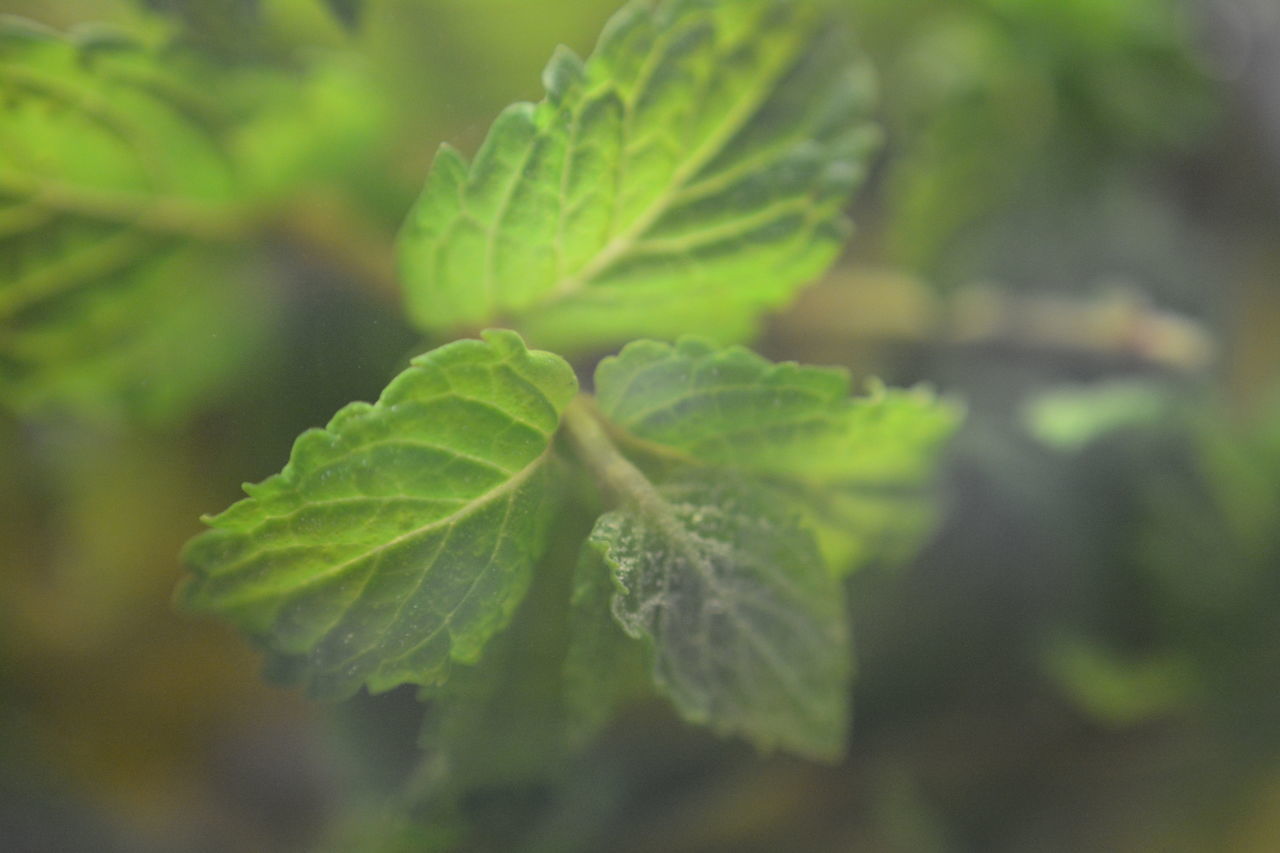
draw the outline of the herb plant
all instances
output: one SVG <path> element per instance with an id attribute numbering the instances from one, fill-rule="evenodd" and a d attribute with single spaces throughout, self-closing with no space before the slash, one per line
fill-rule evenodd
<path id="1" fill-rule="evenodd" d="M 763 311 L 779 304 L 831 262 L 848 230 L 842 211 L 865 166 L 871 142 L 868 72 L 810 5 L 773 0 L 629 4 L 611 20 L 589 60 L 560 49 L 545 71 L 546 99 L 504 110 L 472 161 L 445 145 L 399 238 L 407 315 L 427 332 L 500 324 L 576 356 L 641 335 L 679 338 L 673 343 L 637 339 L 597 364 L 587 394 L 565 357 L 530 348 L 516 331 L 491 330 L 417 356 L 373 404 L 354 403 L 298 439 L 286 467 L 217 517 L 184 552 L 192 576 L 181 591 L 182 604 L 230 620 L 268 653 L 272 672 L 326 699 L 414 684 L 451 715 L 474 715 L 487 692 L 452 689 L 457 681 L 509 678 L 495 644 L 535 647 L 531 626 L 512 622 L 540 575 L 564 571 L 545 560 L 550 540 L 576 519 L 595 518 L 561 599 L 541 606 L 569 625 L 567 641 L 548 651 L 538 671 L 558 669 L 566 727 L 579 736 L 621 704 L 656 691 L 686 720 L 815 760 L 836 761 L 844 752 L 852 665 L 843 578 L 887 540 L 919 533 L 933 454 L 957 422 L 956 410 L 923 390 L 852 392 L 846 371 L 769 361 L 727 341 L 749 337 Z M 712 329 L 720 340 L 684 335 Z"/>
<path id="2" fill-rule="evenodd" d="M 1273 3 L 1237 1 L 1228 24 L 1163 0 L 934 3 L 923 0 L 584 0 L 499 4 L 379 0 L 7 0 L 0 16 L 0 850 L 524 851 L 1274 849 L 1280 757 L 1280 408 L 1276 408 L 1276 174 Z M 956 441 L 960 407 L 921 388 L 886 388 L 874 375 L 953 388 L 972 413 Z M 542 100 L 501 110 L 526 85 Z"/>

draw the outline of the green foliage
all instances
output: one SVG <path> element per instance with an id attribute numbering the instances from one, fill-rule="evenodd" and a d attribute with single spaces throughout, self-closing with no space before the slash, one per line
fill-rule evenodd
<path id="1" fill-rule="evenodd" d="M 284 203 L 293 194 L 337 177 L 344 177 L 381 145 L 390 120 L 388 103 L 371 86 L 364 65 L 345 57 L 318 55 L 298 70 L 283 71 L 265 67 L 247 67 L 228 72 L 222 82 L 230 102 L 241 106 L 242 118 L 236 123 L 227 142 L 246 192 L 259 204 Z"/>
<path id="2" fill-rule="evenodd" d="M 135 416 L 162 421 L 182 414 L 228 379 L 260 342 L 268 315 L 264 293 L 250 286 L 255 237 L 263 233 L 271 211 L 299 187 L 358 158 L 375 144 L 382 119 L 377 99 L 369 97 L 360 72 L 332 62 L 295 73 L 253 67 L 216 69 L 192 57 L 146 46 L 107 29 L 83 29 L 66 36 L 8 17 L 0 23 L 0 98 L 7 112 L 0 130 L 0 405 L 27 415 L 60 410 L 101 418 Z"/>
<path id="3" fill-rule="evenodd" d="M 170 74 L 151 52 L 105 33 L 87 32 L 69 39 L 11 19 L 0 25 L 0 96 L 7 110 L 0 132 L 0 403 L 23 412 L 58 406 L 111 413 L 122 406 L 161 415 L 181 398 L 192 396 L 234 362 L 232 354 L 252 337 L 253 323 L 235 324 L 230 317 L 260 315 L 252 295 L 235 284 L 234 263 L 212 246 L 236 229 L 236 181 L 195 91 Z M 200 334 L 200 324 L 213 321 L 230 333 Z M 159 360 L 172 368 L 157 381 L 149 367 Z"/>
<path id="4" fill-rule="evenodd" d="M 843 371 L 772 364 L 738 347 L 720 351 L 695 338 L 670 346 L 641 340 L 599 366 L 599 405 L 584 396 L 570 403 L 577 384 L 565 363 L 550 353 L 528 352 L 513 332 L 488 332 L 486 342 L 456 341 L 417 359 L 372 405 L 353 403 L 323 429 L 302 435 L 284 472 L 248 490 L 250 497 L 209 522 L 215 529 L 192 541 L 185 556 L 195 576 L 183 592 L 186 604 L 231 619 L 275 655 L 277 672 L 305 679 L 317 696 L 346 696 L 363 683 L 376 692 L 404 683 L 442 684 L 453 661 L 471 664 L 446 691 L 424 694 L 445 703 L 443 731 L 471 731 L 475 719 L 521 706 L 551 722 L 536 728 L 557 744 L 562 700 L 547 695 L 546 665 L 565 666 L 565 709 L 593 729 L 620 703 L 646 694 L 639 666 L 682 715 L 722 733 L 742 734 L 760 746 L 827 760 L 840 757 L 847 724 L 848 628 L 841 586 L 817 549 L 809 503 L 744 475 L 782 471 L 803 477 L 801 446 L 857 458 L 861 439 L 923 469 L 955 413 L 941 404 L 918 405 L 913 417 L 897 412 L 890 423 L 907 444 L 885 444 L 878 418 L 866 418 L 849 396 Z M 576 576 L 569 647 L 538 654 L 537 628 L 525 628 L 487 652 L 489 638 L 506 626 L 525 594 L 552 522 L 556 476 L 566 475 L 552 460 L 561 411 L 578 461 L 618 504 L 597 521 Z M 841 491 L 836 482 L 807 481 L 807 500 L 819 505 Z M 675 453 L 649 475 L 619 448 L 630 448 L 641 462 L 657 448 Z M 700 454 L 695 439 L 730 430 L 729 441 Z M 532 740 L 510 751 L 509 764 L 539 745 Z M 673 367 L 684 372 L 685 385 L 664 374 Z M 569 612 L 565 599 L 539 608 Z"/>
<path id="5" fill-rule="evenodd" d="M 560 772 L 572 729 L 564 703 L 568 695 L 564 681 L 568 668 L 563 664 L 570 628 L 566 607 L 570 543 L 557 537 L 535 573 L 531 587 L 507 630 L 495 637 L 478 664 L 455 667 L 445 684 L 422 688 L 418 697 L 426 704 L 425 723 L 419 739 L 428 754 L 434 772 L 451 792 L 464 792 L 489 786 L 538 782 Z"/>
<path id="6" fill-rule="evenodd" d="M 185 555 L 196 576 L 182 594 L 187 605 L 225 615 L 279 657 L 281 670 L 305 679 L 317 695 L 346 696 L 364 683 L 379 691 L 404 683 L 429 684 L 444 680 L 451 660 L 475 661 L 491 635 L 505 626 L 528 585 L 532 566 L 543 550 L 555 494 L 549 447 L 562 409 L 577 389 L 569 366 L 552 354 L 527 351 L 514 333 L 493 332 L 483 342 L 459 341 L 419 358 L 388 387 L 376 404 L 353 403 L 337 414 L 326 428 L 301 435 L 283 472 L 246 490 L 251 496 L 209 522 L 215 529 L 194 540 Z"/>
<path id="7" fill-rule="evenodd" d="M 354 28 L 358 26 L 363 10 L 363 0 L 322 0 L 336 18 L 345 26 L 349 28 Z"/>
<path id="8" fill-rule="evenodd" d="M 959 408 L 940 402 L 927 390 L 891 391 L 876 385 L 869 396 L 851 398 L 849 374 L 841 370 L 772 363 L 743 348 L 718 349 L 699 339 L 683 338 L 674 346 L 647 341 L 630 344 L 617 356 L 602 361 L 595 375 L 600 411 L 657 456 L 686 463 L 711 464 L 767 480 L 805 509 L 834 568 L 843 572 L 877 558 L 896 560 L 908 553 L 928 524 L 928 502 L 920 499 L 930 480 L 938 450 L 959 422 Z"/>
<path id="9" fill-rule="evenodd" d="M 848 629 L 841 587 L 826 569 L 812 537 L 781 496 L 746 482 L 691 476 L 639 494 L 626 508 L 602 516 L 588 541 L 611 567 L 618 590 L 611 607 L 626 633 L 649 646 L 653 680 L 685 718 L 723 733 L 744 734 L 764 750 L 777 746 L 814 759 L 836 760 L 842 756 L 848 711 L 848 681 L 851 669 Z"/>
<path id="10" fill-rule="evenodd" d="M 1124 500 L 1119 542 L 1122 560 L 1113 572 L 1145 593 L 1118 627 L 1105 624 L 1056 639 L 1046 649 L 1044 669 L 1079 706 L 1107 723 L 1121 725 L 1159 716 L 1194 715 L 1216 720 L 1243 718 L 1260 729 L 1277 711 L 1278 682 L 1274 662 L 1280 636 L 1273 606 L 1280 593 L 1280 541 L 1275 520 L 1280 517 L 1280 410 L 1262 411 L 1239 423 L 1217 415 L 1215 408 L 1174 396 L 1168 387 L 1130 380 L 1093 387 L 1071 387 L 1040 394 L 1026 409 L 1028 425 L 1043 442 L 1078 459 L 1109 453 L 1108 479 L 1118 480 Z"/>
<path id="11" fill-rule="evenodd" d="M 1114 726 L 1123 727 L 1164 715 L 1186 703 L 1196 684 L 1195 674 L 1185 657 L 1169 654 L 1136 660 L 1129 660 L 1091 641 L 1076 637 L 1061 637 L 1050 645 L 1046 652 L 1045 667 L 1048 673 L 1077 704 L 1095 718 Z"/>
<path id="12" fill-rule="evenodd" d="M 633 336 L 710 332 L 728 340 L 749 335 L 761 310 L 777 305 L 828 266 L 848 232 L 840 210 L 863 170 L 871 135 L 865 123 L 869 85 L 866 70 L 850 63 L 841 39 L 820 32 L 821 19 L 801 4 L 764 0 L 718 3 L 680 1 L 658 4 L 632 3 L 612 19 L 586 63 L 565 49 L 557 53 L 543 75 L 549 96 L 538 105 L 516 104 L 501 114 L 470 165 L 455 149 L 444 146 L 400 240 L 400 256 L 411 318 L 427 330 L 472 327 L 508 317 L 540 343 L 565 348 L 615 344 Z"/>
<path id="13" fill-rule="evenodd" d="M 0 847 L 304 850 L 1198 849 L 1274 850 L 1280 774 L 1280 417 L 1248 415 L 1279 363 L 1276 193 L 1274 0 L 1211 2 L 1210 15 L 1170 0 L 543 0 L 537 3 L 433 0 L 6 0 L 57 31 L 6 20 L 0 40 L 0 756 Z M 176 553 L 204 510 L 238 501 L 236 483 L 285 466 L 189 545 L 185 613 L 171 612 Z M 848 32 L 875 62 L 887 142 L 867 198 L 846 204 L 868 163 L 871 81 Z M 831 281 L 762 323 L 838 252 L 851 213 L 866 234 Z M 346 703 L 331 709 L 259 683 L 252 651 L 228 626 L 265 651 L 271 672 Z M 727 343 L 759 330 L 769 357 L 851 366 L 851 372 L 773 362 Z M 950 394 L 965 394 L 976 416 L 939 466 L 961 414 Z M 871 374 L 957 390 L 885 389 Z"/>
<path id="14" fill-rule="evenodd" d="M 1193 47 L 1194 17 L 1189 6 L 1164 0 L 1023 2 L 1019 0 L 969 0 L 959 3 L 937 3 L 930 0 L 853 0 L 854 13 L 877 47 L 874 57 L 883 75 L 888 125 L 903 147 L 886 174 L 893 250 L 902 261 L 952 282 L 957 260 L 967 261 L 974 236 L 1010 205 L 1037 191 L 1053 199 L 1114 176 L 1118 167 L 1148 164 L 1152 151 L 1184 146 L 1204 127 L 1213 107 L 1202 58 Z"/>
<path id="15" fill-rule="evenodd" d="M 1069 388 L 1039 395 L 1025 409 L 1024 418 L 1030 431 L 1046 445 L 1064 451 L 1078 451 L 1104 434 L 1120 428 L 1150 426 L 1169 413 L 1172 403 L 1170 395 L 1147 382 L 1115 382 L 1096 388 Z"/>
<path id="16" fill-rule="evenodd" d="M 597 548 L 583 547 L 576 567 L 571 597 L 571 641 L 567 650 L 563 668 L 566 712 L 572 719 L 579 743 L 598 733 L 618 709 L 652 694 L 653 685 L 646 669 L 643 646 L 627 635 L 613 615 L 613 598 L 620 590 L 615 581 L 613 571 Z"/>
<path id="17" fill-rule="evenodd" d="M 593 732 L 622 704 L 657 692 L 688 720 L 774 748 L 829 762 L 840 757 L 846 737 L 852 662 L 841 573 L 884 552 L 884 534 L 917 542 L 927 517 L 925 489 L 938 447 L 957 424 L 956 411 L 924 392 L 885 392 L 854 400 L 845 371 L 772 363 L 744 349 L 686 337 L 674 345 L 639 340 L 598 365 L 594 398 L 580 394 L 568 364 L 551 353 L 528 351 L 515 332 L 486 332 L 484 340 L 451 343 L 416 359 L 372 406 L 358 402 L 299 439 L 283 472 L 254 487 L 188 547 L 185 604 L 230 619 L 272 654 L 274 670 L 327 697 L 418 683 L 432 709 L 426 737 L 455 786 L 547 773 L 572 728 Z M 635 333 L 714 328 L 721 337 L 742 337 L 761 312 L 819 273 L 837 251 L 846 227 L 840 211 L 866 156 L 866 76 L 810 8 L 779 0 L 719 3 L 631 3 L 612 20 L 587 63 L 561 50 L 546 71 L 547 101 L 504 111 L 470 167 L 450 147 L 442 150 L 398 244 L 412 317 L 427 329 L 452 328 L 510 315 L 535 337 L 575 348 Z M 534 596 L 525 598 L 556 517 L 558 484 L 594 480 L 609 504 L 591 531 L 571 583 L 563 553 L 537 567 Z M 560 516 L 570 530 L 581 509 Z"/>

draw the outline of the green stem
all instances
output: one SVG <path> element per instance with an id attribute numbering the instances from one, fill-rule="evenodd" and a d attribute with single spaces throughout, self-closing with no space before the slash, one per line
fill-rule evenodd
<path id="1" fill-rule="evenodd" d="M 130 225 L 154 232 L 184 236 L 208 242 L 223 242 L 241 238 L 252 225 L 247 211 L 232 206 L 220 207 L 179 198 L 147 195 L 71 185 L 44 178 L 33 178 L 0 170 L 0 193 L 22 197 L 27 203 L 62 212 Z"/>
<path id="2" fill-rule="evenodd" d="M 619 498 L 640 508 L 662 514 L 666 507 L 664 500 L 646 475 L 621 453 L 611 437 L 590 396 L 580 393 L 565 409 L 563 420 L 568 435 L 580 458 L 604 488 Z"/>
<path id="3" fill-rule="evenodd" d="M 695 545 L 684 522 L 679 519 L 671 506 L 646 475 L 622 454 L 610 436 L 607 421 L 596 411 L 593 398 L 580 393 L 565 409 L 563 420 L 568 435 L 580 458 L 605 489 L 611 492 L 638 515 L 661 532 L 675 548 L 683 553 L 691 567 L 709 584 L 715 583 L 715 579 Z"/>

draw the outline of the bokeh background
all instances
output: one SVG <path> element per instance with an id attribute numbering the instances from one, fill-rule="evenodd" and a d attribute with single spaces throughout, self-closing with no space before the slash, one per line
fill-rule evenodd
<path id="1" fill-rule="evenodd" d="M 0 10 L 75 34 L 84 51 L 118 51 L 122 31 L 162 58 L 135 79 L 215 130 L 221 154 L 161 133 L 162 117 L 132 130 L 182 191 L 220 203 L 215 218 L 175 209 L 145 263 L 97 257 L 63 273 L 71 284 L 146 281 L 117 316 L 95 308 L 71 342 L 40 332 L 45 315 L 0 315 L 0 849 L 18 851 L 572 850 L 673 851 L 1272 851 L 1280 849 L 1280 5 L 1270 0 L 850 0 L 836 5 L 879 71 L 884 145 L 851 210 L 859 231 L 833 272 L 764 325 L 756 346 L 770 357 L 842 365 L 897 385 L 924 381 L 967 402 L 968 419 L 938 475 L 938 524 L 913 558 L 863 570 L 850 583 L 859 666 L 850 756 L 837 768 L 760 755 L 681 725 L 662 707 L 638 708 L 553 778 L 479 783 L 448 812 L 411 827 L 397 822 L 423 713 L 410 691 L 325 707 L 261 681 L 257 655 L 227 628 L 172 611 L 180 546 L 249 482 L 278 471 L 295 436 L 353 399 L 372 399 L 411 355 L 435 344 L 405 325 L 399 307 L 391 244 L 442 140 L 472 151 L 506 103 L 540 97 L 539 70 L 559 42 L 585 54 L 616 3 L 603 0 L 0 0 Z M 29 219 L 21 188 L 0 180 L 0 292 L 31 267 L 103 235 Z M 0 49 L 0 164 L 32 138 L 15 105 L 21 81 Z M 113 155 L 88 134 L 48 142 L 50 154 L 91 175 L 110 173 Z M 104 115 L 125 101 L 97 92 Z"/>

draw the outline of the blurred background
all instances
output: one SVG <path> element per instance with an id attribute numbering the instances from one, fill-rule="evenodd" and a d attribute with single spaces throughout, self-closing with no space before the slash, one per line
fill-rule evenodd
<path id="1" fill-rule="evenodd" d="M 565 767 L 524 778 L 476 779 L 447 810 L 403 825 L 394 804 L 417 759 L 422 710 L 409 690 L 327 707 L 262 682 L 257 654 L 227 628 L 173 612 L 180 546 L 215 512 L 281 466 L 296 435 L 354 399 L 371 400 L 410 356 L 435 344 L 404 324 L 390 247 L 442 140 L 471 152 L 506 103 L 541 97 L 540 69 L 560 42 L 585 55 L 617 2 L 594 0 L 0 0 L 0 48 L 0 849 L 18 851 L 584 850 L 673 851 L 1272 851 L 1280 849 L 1280 6 L 1273 0 L 854 0 L 837 5 L 879 71 L 884 146 L 851 211 L 859 231 L 833 272 L 764 324 L 756 347 L 771 357 L 841 365 L 897 385 L 924 381 L 967 402 L 968 419 L 938 475 L 938 521 L 915 555 L 898 565 L 866 567 L 850 581 L 859 670 L 850 756 L 837 768 L 767 757 L 680 725 L 664 707 L 638 707 Z M 141 165 L 166 201 L 141 224 L 118 193 Z M 35 150 L 63 176 L 35 194 L 18 167 Z M 36 24 L 72 35 L 50 41 Z"/>

